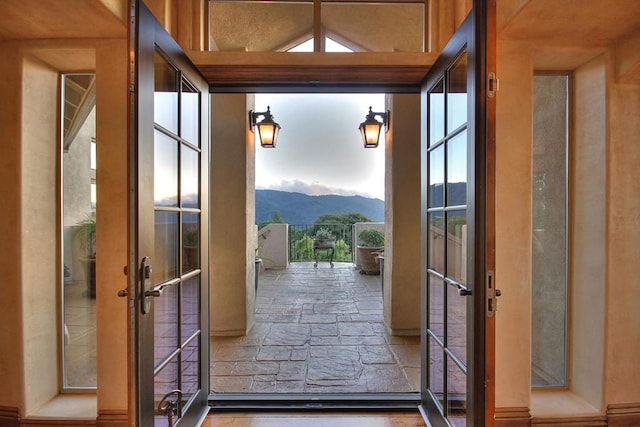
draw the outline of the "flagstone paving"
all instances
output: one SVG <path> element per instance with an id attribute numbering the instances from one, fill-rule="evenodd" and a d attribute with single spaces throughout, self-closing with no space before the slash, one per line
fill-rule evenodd
<path id="1" fill-rule="evenodd" d="M 336 263 L 334 268 L 322 262 L 315 269 L 312 263 L 293 263 L 285 270 L 267 270 L 260 274 L 255 310 L 255 325 L 245 337 L 211 337 L 211 388 L 214 393 L 399 393 L 418 392 L 420 381 L 420 337 L 398 337 L 387 334 L 383 321 L 383 306 L 380 277 L 360 274 L 350 263 Z"/>

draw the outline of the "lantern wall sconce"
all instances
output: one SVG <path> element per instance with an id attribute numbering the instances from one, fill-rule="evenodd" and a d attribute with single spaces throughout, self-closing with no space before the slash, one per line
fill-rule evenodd
<path id="1" fill-rule="evenodd" d="M 254 132 L 254 128 L 258 128 L 258 134 L 260 141 L 262 147 L 269 148 L 275 148 L 277 139 L 281 126 L 273 120 L 273 117 L 270 111 L 269 105 L 266 112 L 257 112 L 249 111 L 249 126 L 251 131 Z M 262 116 L 263 118 L 261 121 L 257 123 L 258 118 Z"/>
<path id="2" fill-rule="evenodd" d="M 377 148 L 382 126 L 385 126 L 387 131 L 390 117 L 390 111 L 382 112 L 373 112 L 371 106 L 364 122 L 360 123 L 359 129 L 361 133 L 365 148 Z M 381 122 L 376 119 L 377 115 L 383 121 Z"/>

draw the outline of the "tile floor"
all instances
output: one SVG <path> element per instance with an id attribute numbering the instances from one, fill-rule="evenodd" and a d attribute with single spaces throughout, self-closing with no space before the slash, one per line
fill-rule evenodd
<path id="1" fill-rule="evenodd" d="M 386 332 L 383 320 L 381 282 L 379 276 L 362 275 L 349 263 L 335 263 L 334 269 L 322 261 L 316 269 L 312 263 L 292 263 L 288 269 L 263 271 L 260 275 L 256 304 L 255 325 L 245 337 L 211 337 L 211 388 L 214 393 L 398 393 L 418 392 L 420 381 L 420 337 L 394 337 Z"/>
<path id="2" fill-rule="evenodd" d="M 65 385 L 69 387 L 89 388 L 97 386 L 96 365 L 96 299 L 88 296 L 85 281 L 79 280 L 64 285 L 64 323 L 66 328 L 64 344 L 65 370 Z"/>

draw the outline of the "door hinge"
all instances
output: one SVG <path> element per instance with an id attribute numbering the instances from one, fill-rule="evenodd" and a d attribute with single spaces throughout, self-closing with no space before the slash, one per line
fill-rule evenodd
<path id="1" fill-rule="evenodd" d="M 497 299 L 501 294 L 501 290 L 495 289 L 494 276 L 494 271 L 487 271 L 486 282 L 486 309 L 487 317 L 493 317 L 497 309 Z"/>
<path id="2" fill-rule="evenodd" d="M 499 89 L 499 81 L 496 76 L 494 72 L 490 72 L 487 77 L 487 97 L 492 98 L 494 98 Z"/>

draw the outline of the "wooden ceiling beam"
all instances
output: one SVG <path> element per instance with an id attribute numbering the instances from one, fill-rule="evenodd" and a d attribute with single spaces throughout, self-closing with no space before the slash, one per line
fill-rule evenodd
<path id="1" fill-rule="evenodd" d="M 375 86 L 386 85 L 419 85 L 422 81 L 437 57 L 436 53 L 316 53 L 266 52 L 202 52 L 192 51 L 187 54 L 211 86 L 244 85 L 324 85 L 371 85 Z"/>

